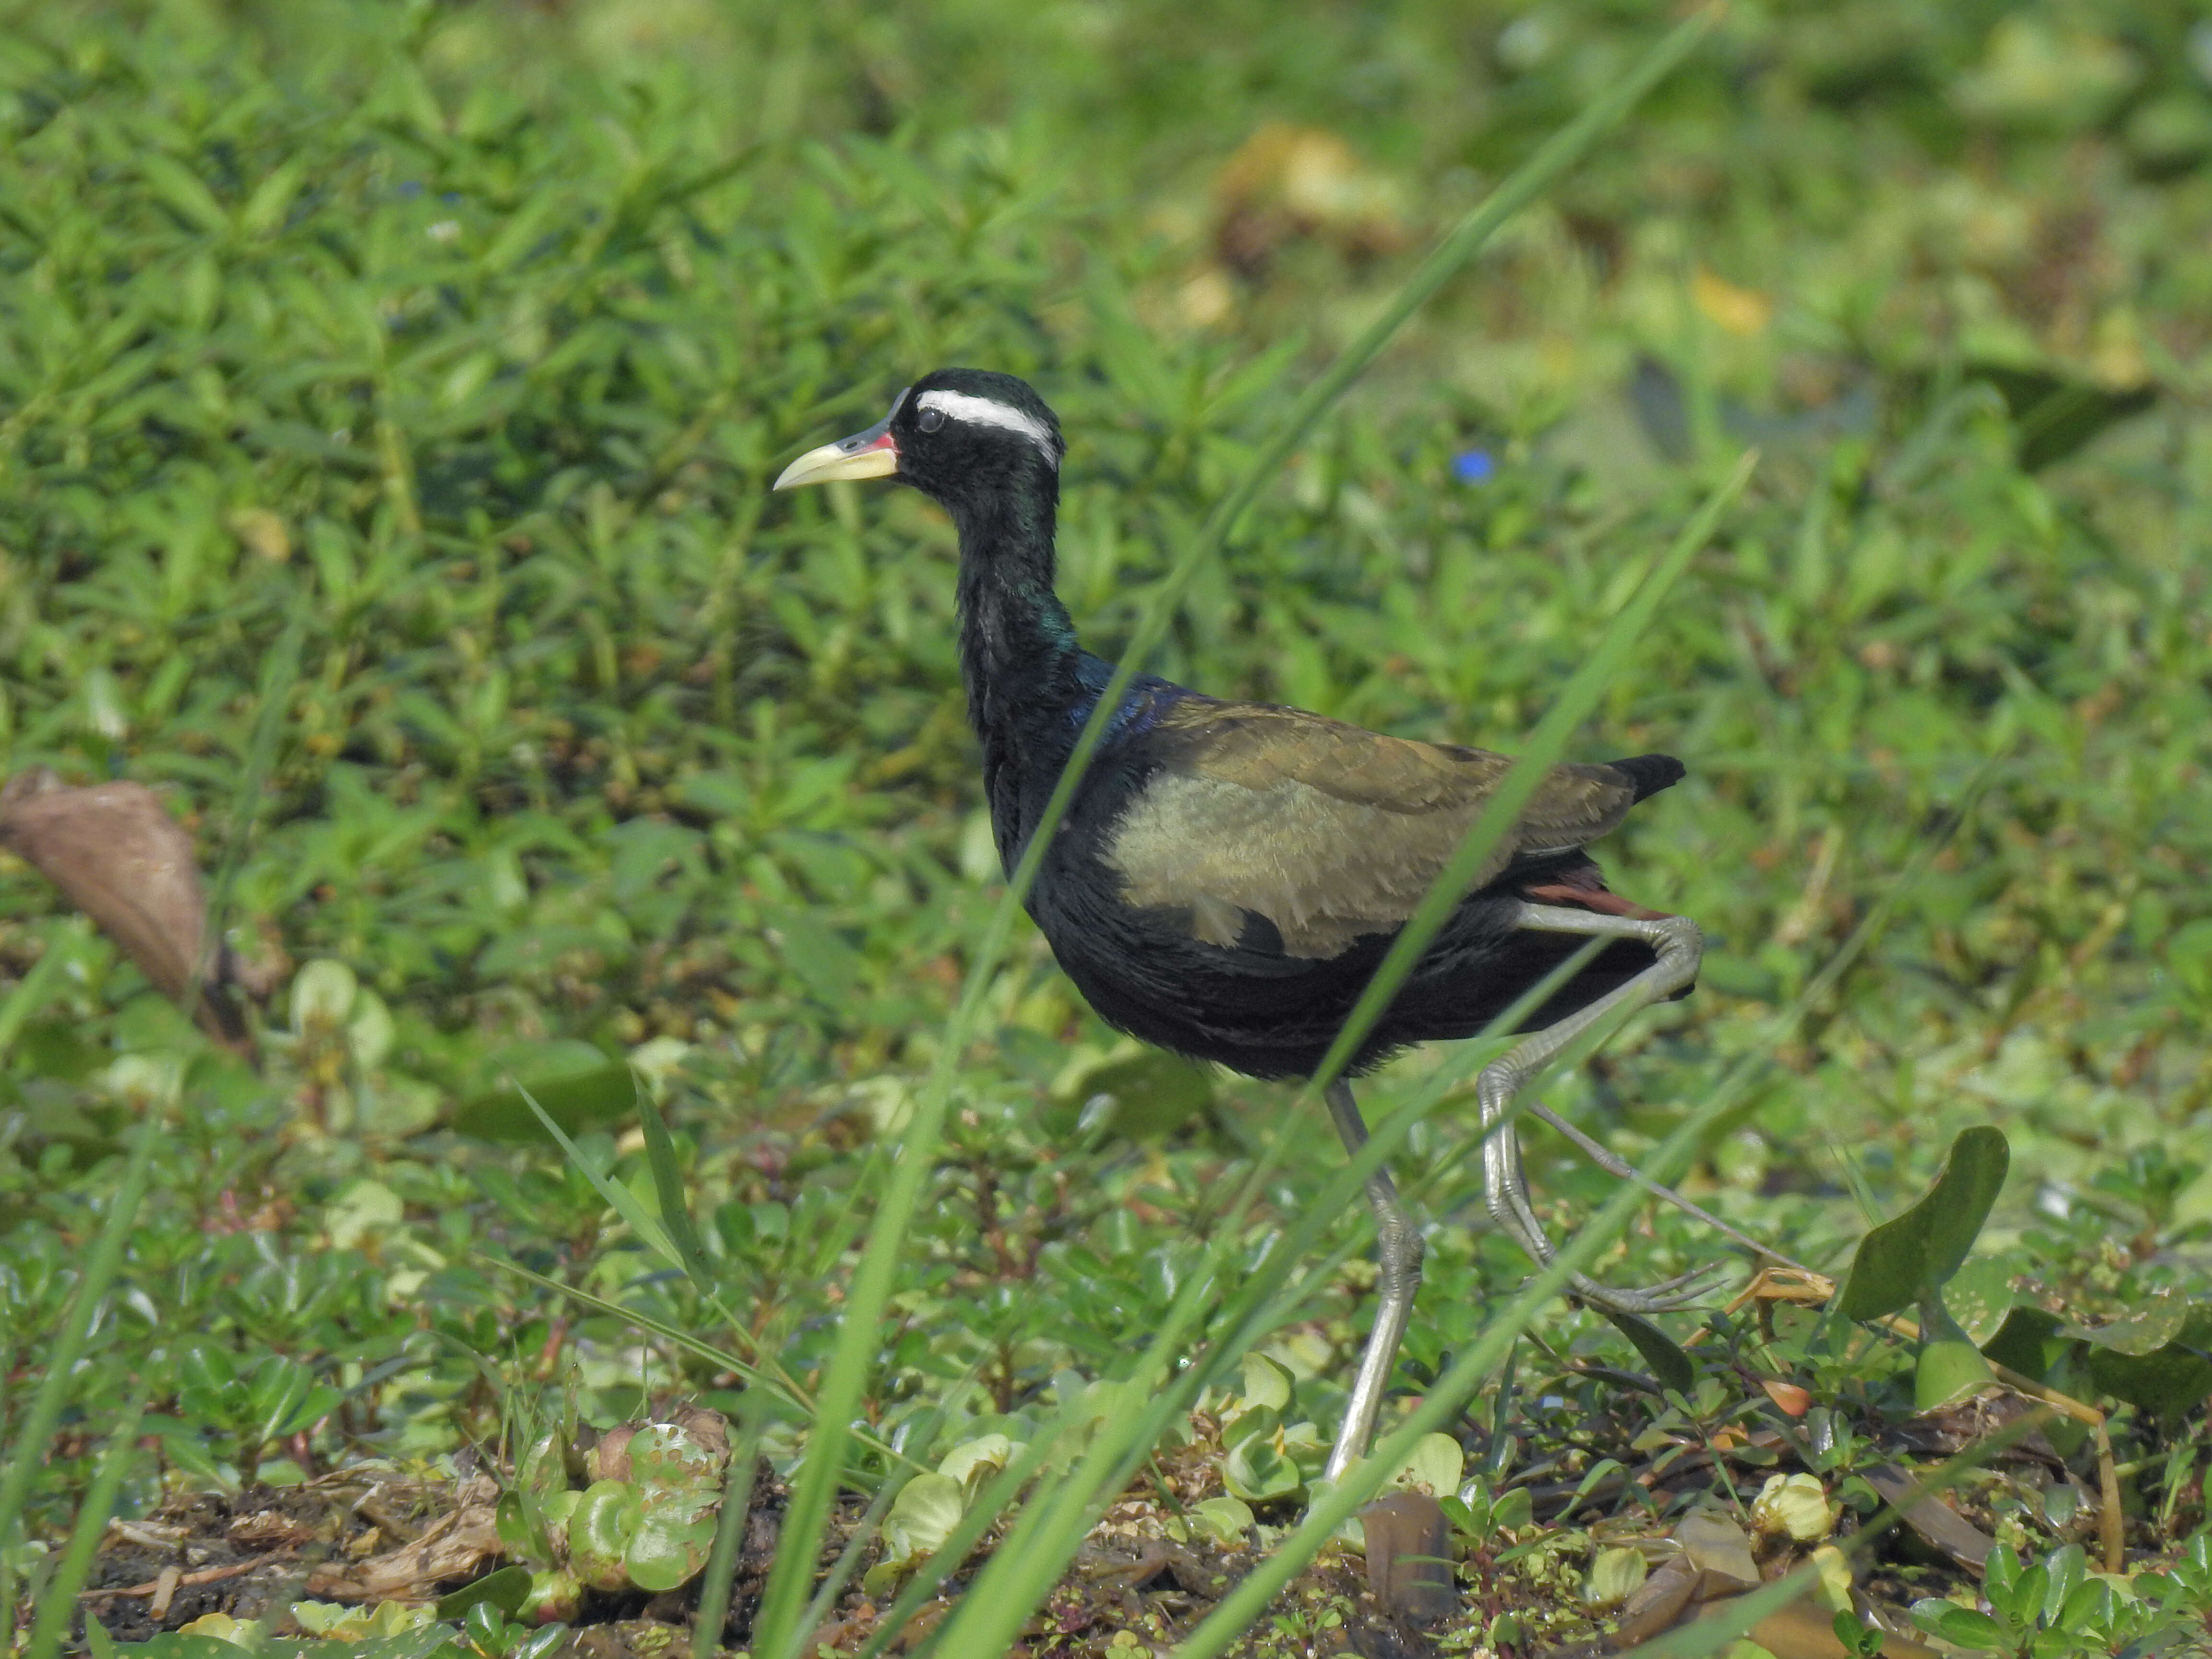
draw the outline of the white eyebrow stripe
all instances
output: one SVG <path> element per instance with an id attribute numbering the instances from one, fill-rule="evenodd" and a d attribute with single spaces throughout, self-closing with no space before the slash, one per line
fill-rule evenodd
<path id="1" fill-rule="evenodd" d="M 1030 441 L 1056 471 L 1060 462 L 1058 449 L 1049 428 L 1042 422 L 1024 411 L 985 398 L 950 391 L 937 390 L 923 392 L 917 400 L 917 408 L 938 410 L 951 418 L 971 423 L 993 426 L 1017 433 Z"/>

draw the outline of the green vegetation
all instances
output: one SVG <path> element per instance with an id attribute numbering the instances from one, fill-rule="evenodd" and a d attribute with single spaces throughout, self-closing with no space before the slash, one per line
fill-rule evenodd
<path id="1" fill-rule="evenodd" d="M 185 4 L 0 8 L 0 770 L 152 785 L 194 838 L 252 1036 L 216 1042 L 29 861 L 0 854 L 0 1590 L 14 1644 L 43 1654 L 69 1636 L 68 1580 L 118 1638 L 163 1636 L 171 1659 L 219 1659 L 262 1612 L 359 1655 L 546 1659 L 543 1618 L 639 1620 L 675 1642 L 708 1581 L 702 1650 L 798 1629 L 847 1653 L 960 1630 L 933 1592 L 979 1577 L 1037 1659 L 1183 1640 L 1330 1653 L 1376 1613 L 1358 1556 L 1333 1543 L 1263 1608 L 1223 1597 L 1307 1512 L 1367 1315 L 1367 1214 L 1320 1112 L 1124 1044 L 1082 1009 L 1025 926 L 975 994 L 969 1042 L 942 1046 L 1000 891 L 954 666 L 950 529 L 911 493 L 765 492 L 799 447 L 866 424 L 921 369 L 969 362 L 1032 379 L 1069 432 L 1061 590 L 1094 647 L 1124 646 L 1206 518 L 1440 234 L 1625 73 L 1673 19 L 1628 4 L 1177 9 L 1163 5 Z M 1467 1051 L 1408 1054 L 1362 1091 L 1409 1200 L 1434 1224 L 1403 1382 L 1439 1414 L 1395 1480 L 1441 1498 L 1465 1591 L 1439 1641 L 1528 1650 L 1634 1606 L 1656 1540 L 1717 1504 L 1762 1568 L 1858 1536 L 1860 1588 L 1908 1632 L 1987 1653 L 2116 1653 L 2212 1619 L 2205 1487 L 2212 1371 L 2212 29 L 2179 3 L 1741 4 L 1632 116 L 1412 320 L 1178 593 L 1152 669 L 1407 734 L 1517 749 L 1749 444 L 1760 465 L 1609 674 L 1569 754 L 1679 753 L 1692 774 L 1599 851 L 1618 890 L 1706 927 L 1703 982 L 1544 1085 L 1544 1102 L 1753 1236 L 1838 1279 L 1882 1220 L 1832 1314 L 1776 1300 L 1672 1316 L 1638 1341 L 1556 1300 L 1504 1316 L 1530 1266 L 1484 1224 Z M 1628 1200 L 1565 1139 L 1528 1125 L 1531 1181 L 1608 1280 L 1657 1279 L 1721 1249 L 1687 1217 Z M 869 1238 L 892 1269 L 821 1552 L 775 1549 Z M 1965 1547 L 1928 1516 L 1873 1539 L 1896 1469 L 1958 1453 Z M 907 1227 L 874 1226 L 934 1066 L 951 1088 Z M 254 1567 L 154 1595 L 163 1534 L 100 1534 L 111 1510 Z M 2025 1428 L 1971 1398 L 1996 1375 L 2098 1408 Z M 476 1504 L 483 1547 L 401 1577 L 394 1548 Z M 592 1433 L 635 1420 L 650 1455 L 617 1466 Z M 2130 1576 L 2101 1574 L 2107 1478 Z"/>

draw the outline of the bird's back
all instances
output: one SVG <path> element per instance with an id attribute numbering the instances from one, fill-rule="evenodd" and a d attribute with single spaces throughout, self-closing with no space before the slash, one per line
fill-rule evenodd
<path id="1" fill-rule="evenodd" d="M 1217 700 L 1151 678 L 1132 686 L 1031 896 L 1030 908 L 1061 963 L 1103 1018 L 1146 1040 L 1257 1076 L 1304 1075 L 1316 1065 L 1375 968 L 1510 768 L 1510 758 L 1476 749 L 1393 738 L 1293 708 Z M 1532 886 L 1544 901 L 1618 910 L 1583 845 L 1616 827 L 1634 804 L 1683 775 L 1671 757 L 1647 756 L 1607 764 L 1555 767 L 1498 846 L 1359 1056 L 1368 1065 L 1404 1043 L 1477 1032 L 1579 947 L 1579 940 L 1514 928 L 1508 913 Z M 1538 1026 L 1584 1005 L 1651 963 L 1644 946 L 1622 942 L 1608 948 L 1522 1024 Z"/>

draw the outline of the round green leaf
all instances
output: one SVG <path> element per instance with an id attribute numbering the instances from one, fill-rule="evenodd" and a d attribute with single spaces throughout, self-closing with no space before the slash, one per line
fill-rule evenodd
<path id="1" fill-rule="evenodd" d="M 1012 1454 L 1013 1443 L 1005 1434 L 990 1433 L 953 1447 L 940 1461 L 937 1472 L 960 1483 L 965 1494 L 971 1496 L 982 1481 L 1003 1468 Z"/>
<path id="2" fill-rule="evenodd" d="M 1425 1490 L 1439 1498 L 1455 1497 L 1461 1480 L 1464 1456 L 1459 1443 L 1451 1436 L 1437 1432 L 1423 1437 L 1389 1484 L 1415 1490 Z"/>
<path id="3" fill-rule="evenodd" d="M 1607 1612 L 1623 1604 L 1644 1583 L 1650 1569 L 1642 1552 L 1632 1547 L 1614 1547 L 1599 1550 L 1585 1581 L 1583 1597 L 1587 1608 L 1595 1613 Z"/>
<path id="4" fill-rule="evenodd" d="M 304 964 L 297 972 L 290 988 L 289 1009 L 291 1028 L 295 1033 L 305 1033 L 312 1025 L 332 1030 L 344 1022 L 352 1008 L 359 988 L 357 977 L 346 963 L 329 959 L 317 959 Z"/>
<path id="5" fill-rule="evenodd" d="M 1245 1503 L 1236 1498 L 1224 1496 L 1203 1500 L 1190 1510 L 1190 1516 L 1202 1536 L 1224 1547 L 1238 1547 L 1247 1541 L 1255 1522 L 1253 1512 Z"/>
<path id="6" fill-rule="evenodd" d="M 568 1522 L 569 1564 L 575 1575 L 586 1585 L 606 1591 L 622 1589 L 630 1581 L 625 1556 L 641 1519 L 636 1490 L 623 1482 L 598 1481 L 583 1492 Z"/>
<path id="7" fill-rule="evenodd" d="M 717 1525 L 713 1510 L 699 1512 L 689 1506 L 647 1504 L 623 1556 L 629 1581 L 639 1588 L 656 1593 L 675 1589 L 697 1574 L 707 1565 Z"/>
<path id="8" fill-rule="evenodd" d="M 1237 1442 L 1228 1452 L 1222 1463 L 1223 1483 L 1231 1495 L 1253 1503 L 1295 1492 L 1304 1482 L 1297 1466 L 1279 1449 L 1273 1435 L 1254 1435 Z"/>
<path id="9" fill-rule="evenodd" d="M 663 1500 L 720 1496 L 726 1454 L 709 1446 L 679 1424 L 654 1422 L 641 1429 L 629 1440 L 629 1480 L 649 1508 L 659 1505 Z"/>
<path id="10" fill-rule="evenodd" d="M 906 1484 L 893 1504 L 884 1526 L 888 1548 L 902 1562 L 922 1559 L 941 1547 L 962 1518 L 965 1510 L 965 1494 L 960 1481 L 949 1475 L 933 1472 L 918 1474 Z"/>

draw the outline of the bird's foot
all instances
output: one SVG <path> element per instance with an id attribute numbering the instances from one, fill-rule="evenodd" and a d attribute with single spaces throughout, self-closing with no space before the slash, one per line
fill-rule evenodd
<path id="1" fill-rule="evenodd" d="M 1715 1262 L 1645 1288 L 1624 1288 L 1604 1285 L 1579 1273 L 1570 1276 L 1570 1295 L 1601 1311 L 1641 1316 L 1669 1311 L 1690 1305 L 1711 1289 L 1713 1279 L 1725 1270 L 1726 1263 Z"/>
<path id="2" fill-rule="evenodd" d="M 1710 1290 L 1712 1279 L 1726 1269 L 1726 1262 L 1713 1262 L 1646 1288 L 1610 1287 L 1579 1273 L 1571 1274 L 1565 1293 L 1597 1310 L 1633 1316 L 1667 1312 L 1689 1304 Z M 1504 1200 L 1493 1213 L 1503 1230 L 1540 1267 L 1549 1267 L 1558 1252 L 1535 1216 L 1515 1167 L 1503 1187 Z"/>

